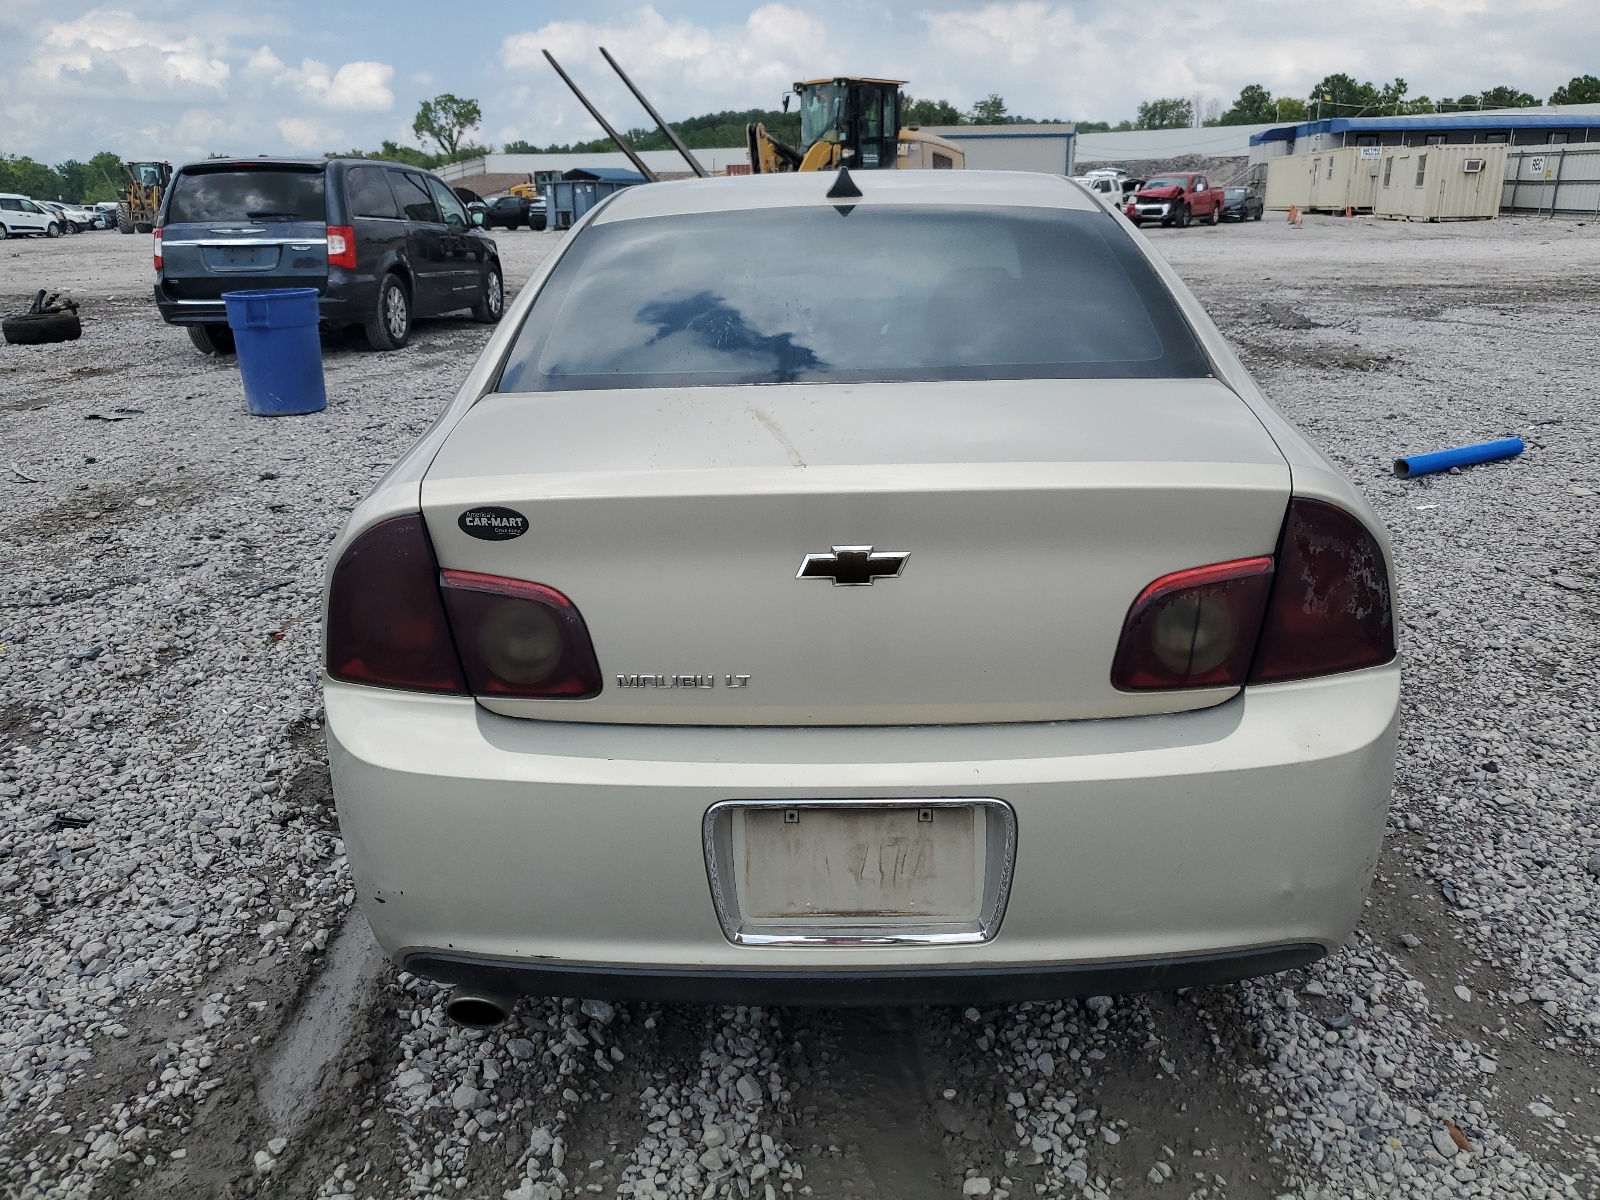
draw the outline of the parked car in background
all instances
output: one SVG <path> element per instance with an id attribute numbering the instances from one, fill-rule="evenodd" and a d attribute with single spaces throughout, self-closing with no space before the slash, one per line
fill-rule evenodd
<path id="1" fill-rule="evenodd" d="M 104 223 L 101 228 L 111 228 L 116 226 L 119 206 L 118 201 L 102 201 L 93 205 L 94 211 L 103 217 Z"/>
<path id="2" fill-rule="evenodd" d="M 1075 181 L 1084 186 L 1110 207 L 1120 211 L 1124 208 L 1130 196 L 1143 184 L 1144 180 L 1128 176 L 1119 169 L 1102 169 L 1089 172 L 1082 176 L 1073 177 Z"/>
<path id="3" fill-rule="evenodd" d="M 57 214 L 60 219 L 66 224 L 68 232 L 77 233 L 96 228 L 96 217 L 94 213 L 81 207 L 62 202 L 42 201 L 35 201 L 42 207 Z"/>
<path id="4" fill-rule="evenodd" d="M 1261 220 L 1264 212 L 1264 199 L 1259 189 L 1253 185 L 1247 186 L 1232 186 L 1224 189 L 1224 204 L 1222 219 L 1243 221 L 1248 220 Z"/>
<path id="5" fill-rule="evenodd" d="M 60 215 L 25 196 L 18 194 L 0 194 L 0 238 L 29 235 L 42 235 L 50 237 L 57 237 L 68 231 L 67 223 Z"/>
<path id="6" fill-rule="evenodd" d="M 542 220 L 536 226 L 533 214 L 534 199 L 510 193 L 490 198 L 487 202 L 485 226 L 490 229 L 497 226 L 512 230 L 523 228 L 542 228 Z"/>
<path id="7" fill-rule="evenodd" d="M 187 327 L 196 347 L 206 354 L 232 351 L 222 294 L 239 289 L 309 287 L 317 289 L 325 327 L 362 326 L 373 349 L 393 350 L 407 343 L 414 318 L 470 309 L 475 319 L 492 324 L 503 314 L 504 282 L 497 247 L 478 227 L 459 198 L 438 177 L 417 168 L 370 159 L 307 159 L 206 160 L 180 167 L 164 197 L 155 233 L 155 298 L 164 321 Z"/>
<path id="8" fill-rule="evenodd" d="M 1137 226 L 1149 221 L 1158 221 L 1165 226 L 1185 227 L 1193 220 L 1203 220 L 1212 225 L 1219 223 L 1224 202 L 1222 189 L 1211 187 L 1205 175 L 1196 173 L 1170 173 L 1151 178 L 1136 190 L 1123 211 Z"/>
<path id="9" fill-rule="evenodd" d="M 503 1021 L 518 993 L 720 1004 L 961 1004 L 1176 988 L 1286 970 L 1340 949 L 1361 915 L 1387 822 L 1400 698 L 1390 548 L 1362 493 L 1266 400 L 1211 320 L 1145 242 L 1080 189 L 1028 172 L 860 171 L 843 206 L 830 173 L 633 187 L 604 198 L 569 234 L 438 421 L 357 507 L 331 549 L 325 583 L 323 684 L 332 785 L 357 896 L 379 942 L 404 970 L 457 986 L 445 1011 L 469 1025 Z"/>

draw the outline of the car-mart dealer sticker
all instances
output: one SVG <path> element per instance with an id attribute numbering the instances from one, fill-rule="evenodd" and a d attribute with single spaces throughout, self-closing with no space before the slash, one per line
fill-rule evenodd
<path id="1" fill-rule="evenodd" d="M 497 541 L 514 539 L 525 533 L 528 527 L 528 519 L 522 514 L 509 508 L 494 506 L 485 506 L 466 510 L 458 519 L 458 526 L 468 535 L 481 540 Z"/>

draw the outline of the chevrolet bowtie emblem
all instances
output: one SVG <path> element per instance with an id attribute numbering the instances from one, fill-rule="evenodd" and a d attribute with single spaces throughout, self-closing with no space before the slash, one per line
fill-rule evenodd
<path id="1" fill-rule="evenodd" d="M 902 573 L 909 558 L 909 552 L 877 552 L 870 546 L 835 546 L 830 553 L 806 555 L 796 576 L 797 579 L 830 579 L 835 586 L 870 586 L 876 579 L 897 577 Z"/>

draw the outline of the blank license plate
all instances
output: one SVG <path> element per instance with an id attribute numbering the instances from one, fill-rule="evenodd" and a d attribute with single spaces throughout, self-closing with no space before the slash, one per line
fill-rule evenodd
<path id="1" fill-rule="evenodd" d="M 731 829 L 740 914 L 749 921 L 827 918 L 860 921 L 907 919 L 922 921 L 976 921 L 980 914 L 984 876 L 985 824 L 983 812 L 975 806 L 880 808 L 876 807 L 746 808 L 736 811 Z"/>

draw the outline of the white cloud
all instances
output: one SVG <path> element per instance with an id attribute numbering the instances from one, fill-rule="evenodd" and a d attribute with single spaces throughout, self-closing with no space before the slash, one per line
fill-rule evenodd
<path id="1" fill-rule="evenodd" d="M 345 114 L 358 125 L 395 108 L 392 65 L 366 59 L 331 65 L 311 57 L 290 68 L 271 45 L 256 41 L 264 27 L 220 11 L 200 21 L 157 20 L 120 9 L 96 9 L 80 17 L 43 24 L 28 45 L 0 37 L 0 79 L 14 86 L 17 100 L 0 111 L 0 127 L 7 128 L 6 150 L 58 158 L 111 146 L 128 156 L 194 157 L 213 152 L 258 153 L 319 151 L 350 145 L 351 131 L 330 114 Z M 41 121 L 36 112 L 40 96 L 90 102 L 52 106 L 53 118 Z M 376 142 L 392 134 L 387 121 L 354 133 L 354 139 Z M 72 130 L 74 144 L 65 152 L 57 146 L 64 126 Z M 14 89 L 0 86 L 0 99 Z"/>
<path id="2" fill-rule="evenodd" d="M 316 122 L 305 118 L 282 118 L 276 124 L 285 142 L 298 149 L 311 150 L 322 144 L 323 140 L 321 129 Z"/>
<path id="3" fill-rule="evenodd" d="M 533 135 L 567 140 L 597 136 L 600 131 L 546 63 L 541 52 L 549 50 L 614 124 L 624 128 L 648 123 L 648 119 L 596 50 L 604 45 L 658 108 L 687 115 L 725 108 L 773 107 L 796 79 L 837 69 L 826 26 L 816 17 L 792 5 L 769 3 L 754 9 L 742 23 L 705 28 L 684 17 L 669 19 L 648 4 L 619 22 L 558 21 L 504 38 L 497 59 L 515 81 L 521 106 L 540 114 L 543 128 Z"/>
<path id="4" fill-rule="evenodd" d="M 132 86 L 145 92 L 221 88 L 231 76 L 231 68 L 219 52 L 223 47 L 197 33 L 178 34 L 125 12 L 98 8 L 78 18 L 49 26 L 31 61 L 35 72 L 43 80 L 54 85 L 97 82 L 101 87 L 114 82 Z"/>
<path id="5" fill-rule="evenodd" d="M 394 75 L 393 66 L 379 62 L 365 61 L 345 63 L 333 72 L 326 64 L 307 57 L 298 69 L 286 69 L 280 72 L 275 81 L 298 88 L 325 108 L 351 111 L 384 112 L 393 108 L 395 99 L 393 91 L 388 86 Z"/>

